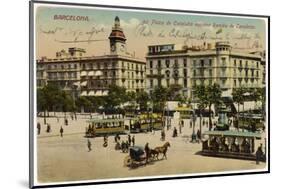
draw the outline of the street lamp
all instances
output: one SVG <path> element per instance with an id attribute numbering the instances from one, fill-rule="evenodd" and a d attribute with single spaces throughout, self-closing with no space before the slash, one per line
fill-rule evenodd
<path id="1" fill-rule="evenodd" d="M 193 104 L 193 108 L 192 106 L 193 112 L 192 117 L 193 125 L 193 129 L 191 137 L 191 142 L 194 143 L 196 142 L 195 125 L 196 117 L 195 113 L 194 109 L 195 110 L 194 106 L 195 108 L 195 104 Z M 192 103 L 194 103 L 193 99 L 193 94 L 192 97 Z"/>

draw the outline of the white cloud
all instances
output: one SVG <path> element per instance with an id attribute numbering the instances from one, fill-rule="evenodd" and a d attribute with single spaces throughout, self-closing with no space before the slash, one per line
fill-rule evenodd
<path id="1" fill-rule="evenodd" d="M 121 27 L 123 28 L 127 28 L 131 29 L 134 28 L 141 23 L 141 21 L 135 18 L 132 18 L 127 22 L 121 19 L 120 22 Z"/>

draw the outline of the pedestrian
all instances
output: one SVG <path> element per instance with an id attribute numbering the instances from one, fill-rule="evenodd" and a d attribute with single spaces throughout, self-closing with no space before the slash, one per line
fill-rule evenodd
<path id="1" fill-rule="evenodd" d="M 68 125 L 68 121 L 66 117 L 65 120 L 64 119 L 65 122 L 66 127 Z"/>
<path id="2" fill-rule="evenodd" d="M 105 134 L 104 139 L 103 147 L 107 147 L 108 145 L 108 136 L 106 135 Z"/>
<path id="3" fill-rule="evenodd" d="M 161 140 L 164 141 L 165 141 L 165 131 L 166 130 L 162 129 L 161 134 Z"/>
<path id="4" fill-rule="evenodd" d="M 150 156 L 150 152 L 149 143 L 146 143 L 144 148 L 146 155 L 146 162 L 147 164 Z"/>
<path id="5" fill-rule="evenodd" d="M 179 127 L 179 132 L 181 135 L 182 131 L 182 124 L 180 122 Z"/>
<path id="6" fill-rule="evenodd" d="M 132 136 L 128 135 L 128 141 L 130 147 L 131 145 L 131 141 L 132 143 L 131 138 L 131 137 Z"/>
<path id="7" fill-rule="evenodd" d="M 63 131 L 64 131 L 61 125 L 60 132 L 60 136 L 63 137 Z"/>
<path id="8" fill-rule="evenodd" d="M 256 152 L 256 164 L 260 164 L 259 163 L 262 159 L 263 154 L 262 147 L 262 143 L 258 148 Z"/>
<path id="9" fill-rule="evenodd" d="M 41 125 L 38 121 L 37 126 L 37 134 L 40 135 L 41 129 Z"/>
<path id="10" fill-rule="evenodd" d="M 203 127 L 205 124 L 205 119 L 203 119 Z"/>
<path id="11" fill-rule="evenodd" d="M 72 113 L 71 116 L 72 121 L 74 118 Z"/>
<path id="12" fill-rule="evenodd" d="M 59 117 L 57 115 L 56 119 L 57 117 L 57 124 L 59 121 Z"/>
<path id="13" fill-rule="evenodd" d="M 192 121 L 190 119 L 190 128 L 192 128 Z"/>
<path id="14" fill-rule="evenodd" d="M 197 136 L 198 144 L 201 139 L 201 133 L 199 129 L 197 131 Z"/>
<path id="15" fill-rule="evenodd" d="M 49 123 L 48 122 L 46 132 L 49 133 L 51 132 L 51 127 Z"/>
<path id="16" fill-rule="evenodd" d="M 173 134 L 172 136 L 175 137 L 177 137 L 177 131 L 176 127 L 174 127 Z"/>
<path id="17" fill-rule="evenodd" d="M 87 143 L 88 151 L 89 153 L 92 149 L 91 148 L 92 145 L 89 139 L 88 139 Z"/>
<path id="18" fill-rule="evenodd" d="M 132 140 L 132 144 L 134 147 L 135 143 L 135 136 L 133 134 Z"/>

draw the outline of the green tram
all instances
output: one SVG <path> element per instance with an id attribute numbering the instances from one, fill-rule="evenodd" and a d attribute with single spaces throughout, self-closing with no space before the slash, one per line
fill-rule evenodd
<path id="1" fill-rule="evenodd" d="M 236 128 L 239 127 L 239 129 L 244 129 L 249 130 L 254 132 L 258 130 L 264 130 L 265 128 L 264 120 L 262 116 L 258 114 L 254 114 L 246 113 L 245 114 L 241 113 L 238 117 L 238 119 L 236 118 L 234 122 L 234 125 Z M 239 122 L 238 120 L 239 118 Z"/>
<path id="2" fill-rule="evenodd" d="M 190 119 L 192 118 L 194 114 L 194 110 L 192 108 L 188 107 L 177 107 L 175 110 L 180 113 L 180 118 L 183 119 Z"/>
<path id="3" fill-rule="evenodd" d="M 256 160 L 255 149 L 255 141 L 261 139 L 261 134 L 259 133 L 249 132 L 233 131 L 227 130 L 229 131 L 207 131 L 203 133 L 202 148 L 201 155 L 207 156 L 220 157 L 251 160 Z M 265 156 L 263 153 L 263 158 L 265 161 Z M 205 141 L 204 138 L 208 138 Z"/>
<path id="4" fill-rule="evenodd" d="M 121 134 L 125 134 L 125 126 L 124 121 L 126 120 L 118 118 L 120 119 L 91 119 L 86 122 L 89 122 L 89 126 L 86 129 L 85 137 L 91 137 L 108 135 Z"/>
<path id="5" fill-rule="evenodd" d="M 147 114 L 141 114 L 134 118 L 130 119 L 130 124 L 129 129 L 131 133 L 148 132 L 148 131 L 157 130 L 162 130 L 163 128 L 163 124 L 162 115 L 160 114 L 154 113 L 151 113 Z"/>

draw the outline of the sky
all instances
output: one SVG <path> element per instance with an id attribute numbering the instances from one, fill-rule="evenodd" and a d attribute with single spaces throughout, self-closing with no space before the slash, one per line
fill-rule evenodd
<path id="1" fill-rule="evenodd" d="M 63 49 L 67 50 L 70 47 L 84 48 L 86 51 L 86 56 L 95 56 L 109 54 L 110 47 L 108 37 L 114 24 L 114 20 L 117 15 L 120 19 L 120 22 L 127 40 L 127 51 L 141 59 L 144 60 L 148 45 L 167 44 L 176 44 L 179 49 L 184 45 L 191 46 L 201 46 L 208 43 L 214 43 L 218 41 L 229 41 L 234 48 L 241 51 L 249 51 L 264 50 L 266 25 L 262 18 L 231 17 L 185 13 L 128 10 L 92 7 L 75 7 L 43 5 L 39 5 L 36 9 L 35 16 L 35 25 L 36 57 L 37 59 L 43 56 L 50 58 L 54 58 L 56 52 Z M 87 20 L 63 20 L 53 19 L 59 15 L 70 15 L 76 18 L 79 17 L 87 18 Z"/>

